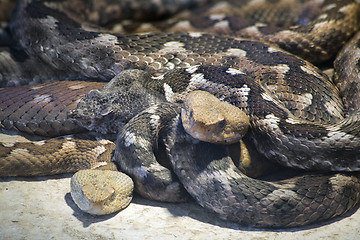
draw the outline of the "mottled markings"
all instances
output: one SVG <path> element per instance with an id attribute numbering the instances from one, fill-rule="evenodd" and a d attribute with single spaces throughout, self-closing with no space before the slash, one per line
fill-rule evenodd
<path id="1" fill-rule="evenodd" d="M 279 52 L 280 50 L 276 48 L 270 46 L 269 48 L 268 46 L 267 52 L 272 53 Z"/>
<path id="2" fill-rule="evenodd" d="M 248 86 L 249 85 L 245 84 L 240 88 L 238 89 L 237 93 L 239 94 L 236 94 L 242 97 L 241 99 L 246 102 L 246 107 L 247 105 L 248 97 L 251 90 Z"/>
<path id="3" fill-rule="evenodd" d="M 179 41 L 168 41 L 163 44 L 161 49 L 159 50 L 157 54 L 164 56 L 170 55 L 173 57 L 178 54 L 180 55 L 187 52 L 188 51 L 184 48 L 185 44 Z M 159 69 L 163 68 L 163 66 L 168 70 L 170 70 L 176 68 L 176 65 L 181 63 L 183 61 L 176 61 L 177 58 L 172 59 L 170 56 L 171 61 L 166 57 L 165 57 L 161 60 L 165 60 L 161 63 L 157 61 L 149 65 L 155 69 Z M 159 64 L 156 67 L 155 64 Z"/>
<path id="4" fill-rule="evenodd" d="M 260 5 L 265 3 L 267 1 L 265 0 L 252 0 L 251 3 L 251 4 L 256 5 Z"/>
<path id="5" fill-rule="evenodd" d="M 260 94 L 262 95 L 261 96 L 264 100 L 268 101 L 273 102 L 274 100 L 270 95 L 264 92 Z"/>
<path id="6" fill-rule="evenodd" d="M 354 140 L 354 136 L 345 132 L 341 131 L 339 131 L 340 129 L 333 128 L 335 130 L 329 130 L 332 128 L 327 128 L 327 130 L 330 132 L 327 135 L 327 137 L 331 139 L 333 141 L 343 141 L 348 140 L 349 142 Z"/>
<path id="7" fill-rule="evenodd" d="M 264 119 L 262 120 L 261 120 L 264 124 L 270 126 L 274 131 L 274 129 L 278 129 L 279 127 L 278 125 L 280 121 L 280 118 L 276 117 L 275 115 L 271 113 L 271 114 L 266 115 Z"/>
<path id="8" fill-rule="evenodd" d="M 216 20 L 217 21 L 222 20 L 227 16 L 224 14 L 212 14 L 208 17 L 212 20 Z"/>
<path id="9" fill-rule="evenodd" d="M 189 35 L 190 36 L 194 38 L 198 38 L 202 36 L 203 34 L 199 32 L 190 32 Z"/>
<path id="10" fill-rule="evenodd" d="M 231 8 L 231 4 L 225 1 L 219 1 L 221 2 L 216 2 L 212 8 L 211 6 L 210 12 L 214 12 L 218 13 L 224 11 L 222 10 L 226 9 L 224 10 L 229 9 Z"/>
<path id="11" fill-rule="evenodd" d="M 280 71 L 282 74 L 287 74 L 285 73 L 289 72 L 290 68 L 287 64 L 280 64 L 276 66 L 275 65 L 276 70 Z"/>
<path id="12" fill-rule="evenodd" d="M 15 143 L 9 142 L 1 142 L 1 144 L 5 147 L 6 147 L 10 148 L 15 146 Z"/>
<path id="13" fill-rule="evenodd" d="M 185 71 L 191 74 L 195 73 L 199 68 L 200 65 L 193 65 L 195 66 L 187 67 L 185 70 Z"/>
<path id="14" fill-rule="evenodd" d="M 99 143 L 104 145 L 111 144 L 115 144 L 111 141 L 106 139 L 102 139 L 98 141 Z"/>
<path id="15" fill-rule="evenodd" d="M 133 32 L 144 33 L 156 32 L 161 31 L 161 30 L 157 28 L 154 24 L 150 23 L 142 23 L 137 29 L 137 30 Z"/>
<path id="16" fill-rule="evenodd" d="M 190 21 L 188 20 L 183 20 L 178 22 L 171 28 L 174 29 L 193 29 L 193 27 Z"/>
<path id="17" fill-rule="evenodd" d="M 252 90 L 247 86 L 249 85 L 245 84 L 240 88 L 240 91 L 244 93 L 244 94 L 248 96 L 250 91 Z"/>
<path id="18" fill-rule="evenodd" d="M 338 103 L 333 100 L 330 100 L 326 102 L 325 101 L 324 105 L 327 111 L 331 114 L 339 118 L 343 118 L 342 114 L 341 116 L 342 111 L 337 108 L 338 104 Z"/>
<path id="19" fill-rule="evenodd" d="M 115 43 L 119 40 L 118 39 L 115 35 L 103 33 L 100 33 L 95 39 L 100 42 L 105 43 L 111 42 Z"/>
<path id="20" fill-rule="evenodd" d="M 327 18 L 329 16 L 325 13 L 323 14 L 321 14 L 318 18 L 318 19 L 322 19 L 322 20 Z"/>
<path id="21" fill-rule="evenodd" d="M 314 25 L 313 28 L 314 30 L 312 31 L 326 31 L 329 27 L 331 25 L 336 24 L 335 20 L 332 20 L 328 21 L 320 22 Z"/>
<path id="22" fill-rule="evenodd" d="M 46 141 L 44 140 L 40 141 L 34 141 L 33 144 L 40 146 L 44 145 L 45 143 L 46 145 Z"/>
<path id="23" fill-rule="evenodd" d="M 331 138 L 332 137 L 335 135 L 337 135 L 339 133 L 340 127 L 335 125 L 336 126 L 330 126 L 326 127 L 326 129 L 328 132 L 327 136 Z"/>
<path id="24" fill-rule="evenodd" d="M 91 169 L 95 169 L 99 168 L 103 166 L 106 166 L 110 163 L 108 162 L 99 161 L 95 162 L 92 166 Z"/>
<path id="25" fill-rule="evenodd" d="M 146 167 L 147 171 L 150 172 L 154 173 L 155 172 L 164 172 L 165 168 L 161 165 L 156 162 L 155 162 L 153 163 L 152 163 Z"/>
<path id="26" fill-rule="evenodd" d="M 258 27 L 256 26 L 251 26 L 244 29 L 244 31 L 245 31 L 255 35 L 256 37 L 256 35 L 260 35 L 261 33 Z"/>
<path id="27" fill-rule="evenodd" d="M 158 110 L 158 106 L 156 105 L 154 105 L 150 107 L 145 111 L 148 113 L 152 114 L 156 114 L 157 110 Z"/>
<path id="28" fill-rule="evenodd" d="M 266 27 L 267 25 L 263 23 L 256 23 L 255 26 L 259 28 L 262 27 Z"/>
<path id="29" fill-rule="evenodd" d="M 13 149 L 11 152 L 11 154 L 24 155 L 29 155 L 30 153 L 28 149 L 22 148 L 15 148 L 17 149 Z"/>
<path id="30" fill-rule="evenodd" d="M 81 84 L 77 84 L 75 85 L 71 85 L 67 87 L 72 90 L 76 90 L 80 89 L 85 88 L 85 86 Z"/>
<path id="31" fill-rule="evenodd" d="M 248 100 L 248 96 L 250 91 L 250 88 L 245 84 L 240 87 L 233 87 L 230 89 L 228 85 L 225 83 L 214 82 L 206 78 L 204 74 L 202 73 L 195 73 L 191 75 L 190 83 L 189 84 L 184 92 L 190 92 L 199 89 L 206 91 L 213 94 L 217 94 L 217 96 L 220 100 L 224 100 L 225 96 L 221 94 L 229 91 L 229 95 L 233 96 L 242 102 L 246 102 Z"/>
<path id="32" fill-rule="evenodd" d="M 164 42 L 164 46 L 163 50 L 166 49 L 168 49 L 168 51 L 173 51 L 171 50 L 182 48 L 184 47 L 184 43 L 177 41 L 170 41 L 165 43 Z"/>
<path id="33" fill-rule="evenodd" d="M 302 65 L 304 66 L 300 66 L 300 69 L 306 73 L 314 76 L 318 78 L 322 77 L 320 76 L 319 76 L 318 72 L 314 71 L 314 69 L 307 65 Z"/>
<path id="34" fill-rule="evenodd" d="M 160 121 L 160 117 L 161 116 L 157 115 L 154 114 L 150 116 L 150 124 L 151 126 L 155 126 L 159 125 Z"/>
<path id="35" fill-rule="evenodd" d="M 327 5 L 324 9 L 324 11 L 328 11 L 337 7 L 337 4 L 335 3 L 334 3 Z"/>
<path id="36" fill-rule="evenodd" d="M 313 96 L 311 93 L 305 93 L 301 95 L 303 98 L 304 103 L 308 106 L 310 106 L 312 104 Z"/>
<path id="37" fill-rule="evenodd" d="M 199 83 L 207 81 L 206 82 L 208 81 L 206 80 L 205 79 L 204 74 L 202 73 L 195 73 L 191 75 L 190 83 Z"/>
<path id="38" fill-rule="evenodd" d="M 238 69 L 230 68 L 229 67 L 226 71 L 226 73 L 228 73 L 232 75 L 245 74 L 245 73 Z"/>
<path id="39" fill-rule="evenodd" d="M 346 12 L 352 10 L 350 9 L 354 7 L 354 6 L 350 4 L 346 5 L 342 7 L 338 10 L 339 12 L 346 13 Z"/>
<path id="40" fill-rule="evenodd" d="M 33 100 L 32 101 L 32 102 L 37 103 L 48 103 L 52 101 L 52 99 L 51 95 L 45 94 L 43 95 L 35 95 Z"/>
<path id="41" fill-rule="evenodd" d="M 163 86 L 165 97 L 167 101 L 172 102 L 174 101 L 174 96 L 175 94 L 171 87 L 171 86 L 166 83 L 164 83 Z"/>
<path id="42" fill-rule="evenodd" d="M 105 146 L 101 145 L 102 146 L 98 146 L 92 149 L 92 152 L 97 153 L 95 154 L 100 155 L 105 152 L 106 152 L 106 150 Z"/>
<path id="43" fill-rule="evenodd" d="M 164 74 L 160 74 L 162 75 L 152 76 L 150 77 L 154 80 L 158 80 L 159 81 L 164 79 Z"/>
<path id="44" fill-rule="evenodd" d="M 215 24 L 214 23 L 214 28 L 226 29 L 230 29 L 230 26 L 228 21 L 224 20 L 222 21 L 220 21 Z"/>
<path id="45" fill-rule="evenodd" d="M 62 145 L 62 149 L 72 149 L 76 148 L 76 142 L 69 140 L 67 141 L 65 141 Z"/>
<path id="46" fill-rule="evenodd" d="M 283 30 L 281 31 L 280 31 L 278 35 L 281 36 L 285 36 L 294 37 L 298 35 L 298 33 L 288 30 Z"/>
<path id="47" fill-rule="evenodd" d="M 30 86 L 30 89 L 33 90 L 38 90 L 43 88 L 44 87 L 46 86 L 42 85 L 36 85 L 34 86 Z"/>
<path id="48" fill-rule="evenodd" d="M 127 131 L 124 133 L 123 140 L 124 138 L 124 143 L 125 147 L 129 147 L 134 144 L 135 140 L 136 140 L 135 138 L 135 134 L 129 131 Z"/>
<path id="49" fill-rule="evenodd" d="M 298 119 L 291 118 L 287 118 L 285 121 L 286 123 L 293 124 L 302 124 L 302 122 Z"/>
<path id="50" fill-rule="evenodd" d="M 230 48 L 226 51 L 225 55 L 226 54 L 230 56 L 237 56 L 246 57 L 247 52 L 244 50 L 236 48 Z"/>

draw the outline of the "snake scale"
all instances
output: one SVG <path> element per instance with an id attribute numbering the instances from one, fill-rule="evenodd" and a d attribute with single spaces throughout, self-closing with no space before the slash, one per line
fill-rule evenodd
<path id="1" fill-rule="evenodd" d="M 335 71 L 333 83 L 330 78 L 308 61 L 318 64 L 332 60 L 345 42 L 358 31 L 360 22 L 360 5 L 355 1 L 308 1 L 297 8 L 297 1 L 233 1 L 234 8 L 223 2 L 204 5 L 205 1 L 179 1 L 179 8 L 197 6 L 196 14 L 181 13 L 172 20 L 158 22 L 150 34 L 117 34 L 95 30 L 80 23 L 83 1 L 75 1 L 77 9 L 61 1 L 50 2 L 31 0 L 21 0 L 17 5 L 8 28 L 2 33 L 13 40 L 0 55 L 0 82 L 3 87 L 37 83 L 41 84 L 0 90 L 1 127 L 20 130 L 28 133 L 53 136 L 88 130 L 100 133 L 115 141 L 116 148 L 113 154 L 98 146 L 101 156 L 110 154 L 119 168 L 134 180 L 136 191 L 148 198 L 164 201 L 185 201 L 192 197 L 203 207 L 218 214 L 221 218 L 259 227 L 293 227 L 326 220 L 342 214 L 353 208 L 360 200 L 360 182 L 358 175 L 360 167 L 358 61 L 359 34 L 355 36 L 339 53 L 334 63 Z M 200 141 L 185 132 L 181 119 L 182 103 L 188 94 L 195 90 L 203 90 L 245 112 L 249 119 L 249 128 L 242 141 L 252 146 L 262 157 L 289 167 L 305 170 L 300 176 L 272 181 L 249 178 L 236 167 L 230 146 Z M 36 146 L 46 146 L 50 140 L 19 147 L 14 144 L 1 144 L 1 161 L 15 154 L 25 155 L 34 154 Z M 173 14 L 179 10 L 167 1 L 145 1 L 144 7 L 151 5 L 147 17 L 159 14 Z M 132 13 L 137 20 L 144 10 L 136 11 L 132 8 L 140 3 L 124 0 L 112 13 Z M 109 10 L 100 4 L 105 13 L 86 15 L 85 20 L 106 23 L 111 21 Z M 20 175 L 12 172 L 15 165 L 1 163 L 0 172 L 2 176 Z M 278 26 L 266 25 L 268 15 L 280 15 Z M 191 30 L 207 32 L 164 32 L 163 28 L 178 31 L 185 26 L 192 26 Z M 58 149 L 77 148 L 76 140 L 68 140 Z M 289 6 L 298 11 L 297 19 L 288 22 Z M 144 27 L 137 22 L 126 25 L 133 31 L 140 31 Z M 61 82 L 41 83 L 56 80 L 81 80 L 86 82 Z M 246 13 L 235 17 L 238 7 Z M 65 108 L 57 107 L 57 102 L 64 102 Z M 266 11 L 276 4 L 276 12 Z M 106 85 L 90 81 L 107 81 Z M 89 12 L 96 5 L 89 4 Z M 122 10 L 124 6 L 130 7 L 129 11 Z M 111 6 L 111 1 L 103 1 Z"/>

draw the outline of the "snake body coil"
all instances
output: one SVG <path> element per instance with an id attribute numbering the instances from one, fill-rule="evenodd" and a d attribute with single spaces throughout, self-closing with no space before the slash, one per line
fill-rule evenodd
<path id="1" fill-rule="evenodd" d="M 17 40 L 11 51 L 0 54 L 1 85 L 6 86 L 53 80 L 85 80 L 110 81 L 107 85 L 89 92 L 79 102 L 76 109 L 69 102 L 62 121 L 71 121 L 70 128 L 64 128 L 69 132 L 86 129 L 104 134 L 119 133 L 112 160 L 135 181 L 135 188 L 142 196 L 163 201 L 183 201 L 189 198 L 187 191 L 202 206 L 217 213 L 220 217 L 245 224 L 266 227 L 290 227 L 308 224 L 341 215 L 360 202 L 360 181 L 356 172 L 360 170 L 360 121 L 358 93 L 359 82 L 350 75 L 356 75 L 358 68 L 340 70 L 335 76 L 340 92 L 326 75 L 308 61 L 318 63 L 332 59 L 339 49 L 359 28 L 360 5 L 354 1 L 309 1 L 297 21 L 298 25 L 285 28 L 259 24 L 239 27 L 230 15 L 214 14 L 212 10 L 222 8 L 215 4 L 206 11 L 205 18 L 214 21 L 214 28 L 203 27 L 211 33 L 177 32 L 163 32 L 143 34 L 116 34 L 88 29 L 72 17 L 74 13 L 66 13 L 67 5 L 33 0 L 23 0 L 18 3 L 9 27 L 12 38 Z M 189 93 L 200 89 L 210 93 L 222 101 L 240 109 L 248 115 L 250 126 L 244 140 L 250 142 L 262 156 L 286 166 L 325 173 L 311 173 L 280 181 L 265 181 L 248 178 L 235 167 L 228 147 L 202 142 L 185 133 L 180 118 L 181 104 Z M 45 132 L 38 117 L 48 105 L 34 112 L 28 102 L 47 101 L 46 92 L 37 93 L 47 88 L 46 84 L 27 87 L 18 109 L 7 102 L 14 97 L 16 90 L 1 89 L 0 107 L 6 117 L 0 119 L 0 126 L 36 133 Z M 343 62 L 359 61 L 356 54 L 351 60 L 346 52 L 359 42 L 358 34 L 341 53 L 335 62 L 336 71 L 344 67 Z M 62 134 L 60 127 L 64 123 L 54 124 L 60 118 L 50 119 L 49 132 L 54 135 Z M 236 4 L 245 9 L 255 8 L 257 1 Z M 10 155 L 20 150 L 2 144 L 3 151 Z M 320 13 L 317 17 L 312 17 L 313 4 Z M 1 175 L 10 175 L 8 168 L 0 168 Z M 69 89 L 82 90 L 74 84 L 69 84 Z M 79 100 L 86 92 L 81 92 L 73 98 Z M 228 36 L 231 26 L 236 37 Z M 357 90 L 353 93 L 346 91 L 349 86 Z M 341 80 L 347 74 L 352 80 Z M 181 23 L 180 17 L 172 27 Z M 30 69 L 35 64 L 40 68 Z M 195 1 L 196 6 L 203 1 Z"/>

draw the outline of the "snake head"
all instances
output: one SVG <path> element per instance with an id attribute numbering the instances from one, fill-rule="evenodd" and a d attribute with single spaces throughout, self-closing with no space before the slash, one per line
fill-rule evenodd
<path id="1" fill-rule="evenodd" d="M 121 73 L 115 77 L 107 84 L 103 88 L 92 90 L 80 100 L 75 110 L 71 112 L 71 117 L 77 120 L 82 126 L 91 131 L 95 131 L 104 134 L 115 134 L 133 117 L 138 113 L 151 106 L 164 101 L 164 97 L 159 93 L 153 90 L 144 87 L 142 83 L 143 79 L 139 79 L 142 75 L 138 74 L 139 70 L 129 70 Z"/>
<path id="2" fill-rule="evenodd" d="M 101 90 L 91 90 L 78 104 L 75 110 L 71 111 L 71 117 L 75 119 L 84 127 L 90 131 L 95 131 L 104 134 L 112 134 L 117 133 L 118 129 L 122 128 L 129 118 L 124 112 L 125 109 L 120 106 L 117 103 L 121 101 L 122 97 L 118 92 L 113 93 L 105 92 Z"/>
<path id="3" fill-rule="evenodd" d="M 225 102 L 220 101 L 219 99 L 207 92 L 203 91 L 193 91 L 186 96 L 183 106 L 181 110 L 182 123 L 186 132 L 195 138 L 200 140 L 213 143 L 230 144 L 237 142 L 246 134 L 249 126 L 249 119 L 247 115 L 237 107 Z"/>

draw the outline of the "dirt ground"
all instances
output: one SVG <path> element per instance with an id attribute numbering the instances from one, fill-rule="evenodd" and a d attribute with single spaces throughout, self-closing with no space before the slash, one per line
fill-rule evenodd
<path id="1" fill-rule="evenodd" d="M 74 203 L 69 193 L 71 175 L 67 174 L 54 177 L 16 178 L 0 178 L 0 239 L 150 239 L 239 239 L 285 239 L 359 239 L 360 233 L 360 210 L 355 210 L 341 218 L 319 225 L 295 229 L 266 230 L 243 227 L 235 223 L 223 221 L 194 203 L 178 204 L 170 204 L 151 201 L 135 196 L 129 207 L 119 213 L 108 216 L 96 217 L 81 212 Z"/>

